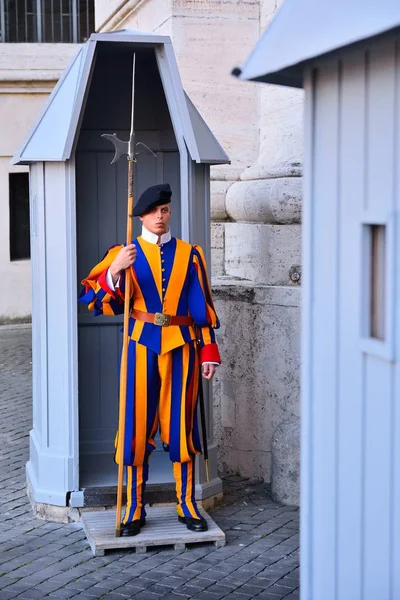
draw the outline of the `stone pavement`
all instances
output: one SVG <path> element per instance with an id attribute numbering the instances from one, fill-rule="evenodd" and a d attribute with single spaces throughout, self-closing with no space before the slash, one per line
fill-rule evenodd
<path id="1" fill-rule="evenodd" d="M 227 546 L 217 549 L 211 545 L 198 545 L 181 552 L 168 548 L 151 550 L 146 554 L 137 554 L 133 551 L 115 552 L 94 559 L 79 522 L 63 525 L 39 520 L 32 515 L 25 491 L 25 464 L 28 458 L 28 434 L 31 427 L 31 378 L 30 327 L 21 325 L 0 328 L 0 600 L 40 598 L 93 600 L 97 599 L 118 600 L 133 598 L 144 600 L 163 598 L 169 600 L 191 598 L 198 600 L 246 600 L 254 598 L 261 600 L 299 599 L 298 510 L 272 502 L 266 484 L 253 484 L 239 476 L 224 476 L 224 505 L 209 512 L 226 533 Z"/>

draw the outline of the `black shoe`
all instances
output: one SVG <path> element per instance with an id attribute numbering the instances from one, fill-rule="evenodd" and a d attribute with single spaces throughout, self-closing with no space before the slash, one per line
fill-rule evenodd
<path id="1" fill-rule="evenodd" d="M 141 519 L 137 519 L 125 524 L 121 524 L 121 534 L 124 535 L 128 536 L 132 536 L 136 535 L 140 533 L 141 526 L 144 526 L 146 523 L 145 517 Z"/>
<path id="2" fill-rule="evenodd" d="M 182 517 L 178 515 L 178 518 L 179 522 L 186 524 L 187 528 L 192 531 L 199 532 L 208 530 L 208 526 L 206 521 L 202 516 L 199 520 L 199 518 L 187 517 Z"/>

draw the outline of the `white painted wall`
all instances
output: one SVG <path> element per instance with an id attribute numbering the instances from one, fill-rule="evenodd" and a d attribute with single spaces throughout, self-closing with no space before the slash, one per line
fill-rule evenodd
<path id="1" fill-rule="evenodd" d="M 106 32 L 121 29 L 136 29 L 145 32 L 150 32 L 168 35 L 171 33 L 172 15 L 172 0 L 152 0 L 143 2 L 142 0 L 125 0 L 121 1 L 113 0 L 96 0 L 95 5 L 95 13 L 96 31 Z"/>
<path id="2" fill-rule="evenodd" d="M 9 162 L 40 112 L 51 90 L 71 58 L 77 51 L 80 46 L 72 44 L 2 44 L 0 56 L 0 129 L 2 133 L 0 137 L 0 210 L 2 217 L 0 221 L 0 278 L 7 283 L 0 299 L 0 319 L 28 317 L 31 313 L 31 305 L 30 260 L 10 261 L 9 246 L 9 173 L 29 170 L 24 167 L 12 167 Z"/>
<path id="3" fill-rule="evenodd" d="M 31 293 L 30 270 L 30 260 L 25 260 L 11 261 L 10 256 L 9 233 L 9 172 L 25 172 L 29 169 L 25 167 L 11 167 L 9 163 L 11 157 L 0 157 L 0 208 L 2 216 L 0 220 L 0 277 L 2 281 L 7 282 L 4 291 L 3 296 L 0 301 L 0 320 L 15 317 L 22 317 L 29 316 L 31 312 Z"/>
<path id="4" fill-rule="evenodd" d="M 395 599 L 400 597 L 400 363 L 400 280 L 398 266 L 400 251 L 400 184 L 398 158 L 400 134 L 400 46 L 392 41 L 374 45 L 367 51 L 347 52 L 340 60 L 318 65 L 313 76 L 309 72 L 306 82 L 306 158 L 303 256 L 307 279 L 303 295 L 302 400 L 302 544 L 301 597 L 307 600 L 358 600 Z M 372 340 L 362 323 L 368 315 L 370 249 L 365 243 L 363 228 L 372 223 L 387 227 L 386 255 L 385 312 L 385 341 Z"/>

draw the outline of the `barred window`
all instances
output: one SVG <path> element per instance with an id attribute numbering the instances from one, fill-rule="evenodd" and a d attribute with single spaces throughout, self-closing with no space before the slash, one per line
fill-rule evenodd
<path id="1" fill-rule="evenodd" d="M 1 41 L 11 43 L 28 43 L 33 42 L 56 43 L 80 43 L 86 41 L 95 28 L 94 21 L 94 0 L 0 0 L 0 19 Z"/>
<path id="2" fill-rule="evenodd" d="M 29 173 L 13 173 L 9 175 L 9 213 L 10 217 L 9 221 L 10 227 L 10 260 L 12 261 L 30 258 L 30 234 L 29 211 Z"/>

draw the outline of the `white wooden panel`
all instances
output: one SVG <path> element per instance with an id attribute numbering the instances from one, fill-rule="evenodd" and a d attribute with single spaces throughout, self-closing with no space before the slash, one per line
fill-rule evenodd
<path id="1" fill-rule="evenodd" d="M 366 92 L 367 98 L 367 114 L 366 125 L 367 129 L 366 144 L 367 161 L 365 174 L 366 180 L 365 208 L 368 215 L 386 219 L 392 205 L 393 189 L 392 185 L 393 165 L 394 131 L 393 127 L 394 119 L 394 43 L 379 45 L 368 53 L 367 78 Z"/>
<path id="2" fill-rule="evenodd" d="M 371 357 L 365 357 L 365 391 L 364 395 L 365 413 L 364 425 L 365 429 L 365 435 L 363 447 L 364 459 L 364 507 L 362 513 L 363 523 L 364 571 L 363 600 L 376 600 L 376 598 L 390 598 L 389 587 L 390 552 L 390 516 L 391 460 L 391 365 L 384 361 Z"/>
<path id="3" fill-rule="evenodd" d="M 364 577 L 363 588 L 365 600 L 390 596 L 392 538 L 391 511 L 393 476 L 392 470 L 393 450 L 393 362 L 365 354 L 365 406 L 364 471 L 365 475 L 363 520 L 364 534 Z M 366 89 L 368 110 L 367 121 L 366 216 L 368 220 L 387 223 L 386 262 L 386 298 L 387 302 L 385 318 L 386 326 L 385 340 L 389 347 L 393 332 L 392 298 L 393 294 L 392 278 L 394 274 L 393 265 L 393 196 L 395 121 L 395 52 L 394 43 L 378 46 L 369 53 L 368 85 Z M 386 358 L 393 358 L 389 352 Z"/>
<path id="4" fill-rule="evenodd" d="M 395 147 L 395 47 L 394 42 L 379 45 L 368 52 L 366 83 L 366 98 L 367 108 L 366 128 L 365 209 L 361 219 L 363 223 L 373 225 L 380 224 L 385 226 L 386 249 L 385 280 L 385 289 L 384 294 L 385 302 L 383 319 L 385 332 L 384 339 L 380 340 L 369 337 L 371 307 L 369 299 L 371 286 L 370 273 L 370 252 L 368 235 L 364 235 L 367 246 L 364 250 L 364 294 L 362 300 L 363 338 L 360 342 L 360 347 L 364 353 L 388 360 L 393 360 L 394 348 L 393 328 L 394 308 L 394 283 L 395 271 L 393 262 L 395 258 L 395 233 L 393 209 L 393 186 Z"/>
<path id="5" fill-rule="evenodd" d="M 400 471 L 400 270 L 400 179 L 399 174 L 400 166 L 400 45 L 398 42 L 396 49 L 396 82 L 395 99 L 396 99 L 394 128 L 395 132 L 394 165 L 394 225 L 395 263 L 393 267 L 395 275 L 393 295 L 394 317 L 393 331 L 395 339 L 395 352 L 393 368 L 392 413 L 392 458 L 391 469 L 392 487 L 391 510 L 391 528 L 392 532 L 391 551 L 391 590 L 393 599 L 400 598 Z"/>
<path id="6" fill-rule="evenodd" d="M 39 238 L 38 245 L 38 257 L 39 261 L 37 287 L 34 294 L 39 296 L 39 311 L 38 311 L 40 338 L 40 387 L 38 391 L 37 401 L 41 404 L 40 435 L 38 439 L 44 448 L 48 446 L 48 414 L 47 410 L 48 398 L 48 354 L 49 350 L 47 344 L 48 329 L 47 316 L 47 295 L 48 277 L 46 264 L 47 256 L 47 247 L 46 243 L 47 227 L 45 213 L 45 200 L 46 196 L 45 185 L 45 170 L 44 163 L 39 163 L 40 173 L 39 178 L 37 204 L 38 216 L 37 229 Z"/>
<path id="7" fill-rule="evenodd" d="M 323 72 L 317 72 L 315 98 L 314 179 L 313 204 L 313 270 L 312 293 L 313 300 L 312 317 L 314 324 L 311 384 L 312 419 L 314 424 L 312 435 L 313 445 L 312 491 L 313 499 L 313 576 L 312 599 L 336 600 L 335 573 L 336 499 L 337 410 L 336 405 L 337 391 L 337 359 L 336 340 L 338 323 L 337 302 L 338 270 L 338 152 L 328 150 L 338 147 L 338 121 L 339 101 L 338 90 L 339 74 L 338 63 L 333 63 Z"/>
<path id="8" fill-rule="evenodd" d="M 313 522 L 312 518 L 313 502 L 313 483 L 312 468 L 313 451 L 312 389 L 313 324 L 312 311 L 312 291 L 314 283 L 313 241 L 314 169 L 314 110 L 315 106 L 314 89 L 314 70 L 309 70 L 305 76 L 305 144 L 304 167 L 304 195 L 302 213 L 302 264 L 303 268 L 302 283 L 302 310 L 301 321 L 302 325 L 301 346 L 301 456 L 300 464 L 301 508 L 300 542 L 302 555 L 300 575 L 301 581 L 301 597 L 308 600 L 312 600 L 312 555 L 313 547 L 312 540 Z"/>
<path id="9" fill-rule="evenodd" d="M 338 151 L 340 159 L 340 207 L 339 224 L 340 228 L 339 265 L 340 274 L 338 285 L 340 318 L 338 332 L 338 349 L 339 371 L 338 396 L 337 497 L 337 512 L 338 516 L 337 531 L 337 598 L 344 600 L 362 600 L 360 587 L 361 577 L 361 525 L 360 512 L 362 501 L 362 425 L 363 421 L 362 390 L 362 357 L 355 343 L 360 333 L 360 323 L 356 316 L 359 311 L 361 290 L 358 284 L 361 280 L 361 242 L 360 217 L 363 205 L 364 183 L 365 96 L 364 91 L 365 79 L 364 54 L 357 54 L 352 58 L 344 61 L 342 66 L 340 136 Z"/>
<path id="10" fill-rule="evenodd" d="M 400 129 L 400 77 L 393 74 L 400 64 L 400 56 L 394 61 L 394 45 L 384 44 L 373 49 L 364 57 L 361 50 L 344 59 L 340 69 L 333 61 L 319 70 L 314 82 L 307 75 L 306 146 L 306 172 L 303 255 L 304 259 L 302 388 L 302 598 L 309 600 L 331 599 L 336 600 L 396 600 L 400 595 L 400 375 L 399 371 L 400 323 L 399 241 L 400 217 L 399 149 Z M 368 291 L 361 285 L 366 274 L 361 235 L 364 222 L 389 224 L 387 251 L 388 297 L 387 344 L 391 351 L 377 355 L 372 344 L 364 344 L 361 317 L 362 300 Z"/>
<path id="11" fill-rule="evenodd" d="M 400 359 L 399 355 L 400 337 L 400 276 L 397 279 L 397 313 L 396 317 L 397 321 L 396 334 L 398 341 L 396 363 L 393 367 L 394 374 L 393 379 L 392 402 L 392 438 L 391 442 L 392 451 L 391 474 L 392 485 L 391 494 L 391 509 L 390 513 L 391 539 L 391 553 L 390 560 L 392 597 L 395 599 L 400 598 L 400 488 Z M 399 234 L 397 246 L 398 250 L 397 256 L 400 257 L 400 236 Z M 397 220 L 398 220 L 398 231 L 400 231 L 400 210 Z"/>
<path id="12" fill-rule="evenodd" d="M 69 432 L 65 453 L 70 459 L 67 463 L 68 472 L 64 484 L 69 491 L 75 491 L 79 489 L 79 417 L 78 394 L 78 335 L 77 280 L 77 247 L 76 224 L 76 202 L 75 157 L 65 162 L 66 214 L 65 232 L 66 242 L 66 270 L 67 302 L 70 308 L 65 324 L 67 331 L 67 356 L 66 361 L 68 396 L 69 400 L 67 407 L 67 421 L 69 425 Z"/>
<path id="13" fill-rule="evenodd" d="M 67 372 L 68 346 L 68 333 L 65 323 L 70 312 L 70 307 L 68 302 L 67 279 L 66 201 L 65 195 L 66 191 L 65 168 L 64 163 L 46 163 L 45 168 L 45 209 L 46 231 L 46 256 L 47 278 L 48 282 L 46 292 L 48 333 L 47 337 L 48 349 L 47 374 L 48 382 L 48 445 L 52 452 L 58 452 L 62 453 L 65 449 L 69 433 L 67 424 L 68 392 Z"/>
<path id="14" fill-rule="evenodd" d="M 30 168 L 29 179 L 29 196 L 31 240 L 31 275 L 32 297 L 32 364 L 33 368 L 32 377 L 32 395 L 35 400 L 33 403 L 33 427 L 37 437 L 41 437 L 42 425 L 41 421 L 42 417 L 41 403 L 36 400 L 40 397 L 41 391 L 41 370 L 42 366 L 41 355 L 41 338 L 40 333 L 41 329 L 40 312 L 42 297 L 38 292 L 40 288 L 40 278 L 43 265 L 40 254 L 41 249 L 40 244 L 43 239 L 43 231 L 39 224 L 40 204 L 43 200 L 43 167 L 42 163 L 37 163 Z"/>
<path id="15" fill-rule="evenodd" d="M 391 476 L 392 482 L 390 515 L 391 541 L 390 571 L 392 598 L 395 599 L 400 598 L 400 490 L 400 388 L 400 367 L 399 354 L 397 354 L 397 363 L 393 366 L 394 372 L 392 398 L 392 449 Z M 400 276 L 397 281 L 397 340 L 400 341 Z M 397 256 L 400 256 L 400 243 L 397 244 L 398 252 Z M 398 224 L 400 228 L 400 222 Z"/>
<path id="16" fill-rule="evenodd" d="M 77 450 L 77 381 L 76 358 L 76 307 L 71 305 L 73 299 L 76 304 L 76 274 L 73 263 L 76 255 L 74 229 L 74 196 L 73 165 L 54 163 L 50 165 L 40 163 L 33 167 L 32 192 L 36 194 L 31 216 L 34 223 L 32 242 L 34 252 L 33 287 L 35 302 L 33 327 L 35 352 L 34 361 L 34 411 L 38 418 L 31 433 L 31 459 L 28 465 L 28 476 L 33 488 L 33 496 L 36 501 L 65 506 L 67 492 L 78 486 L 75 451 Z"/>

